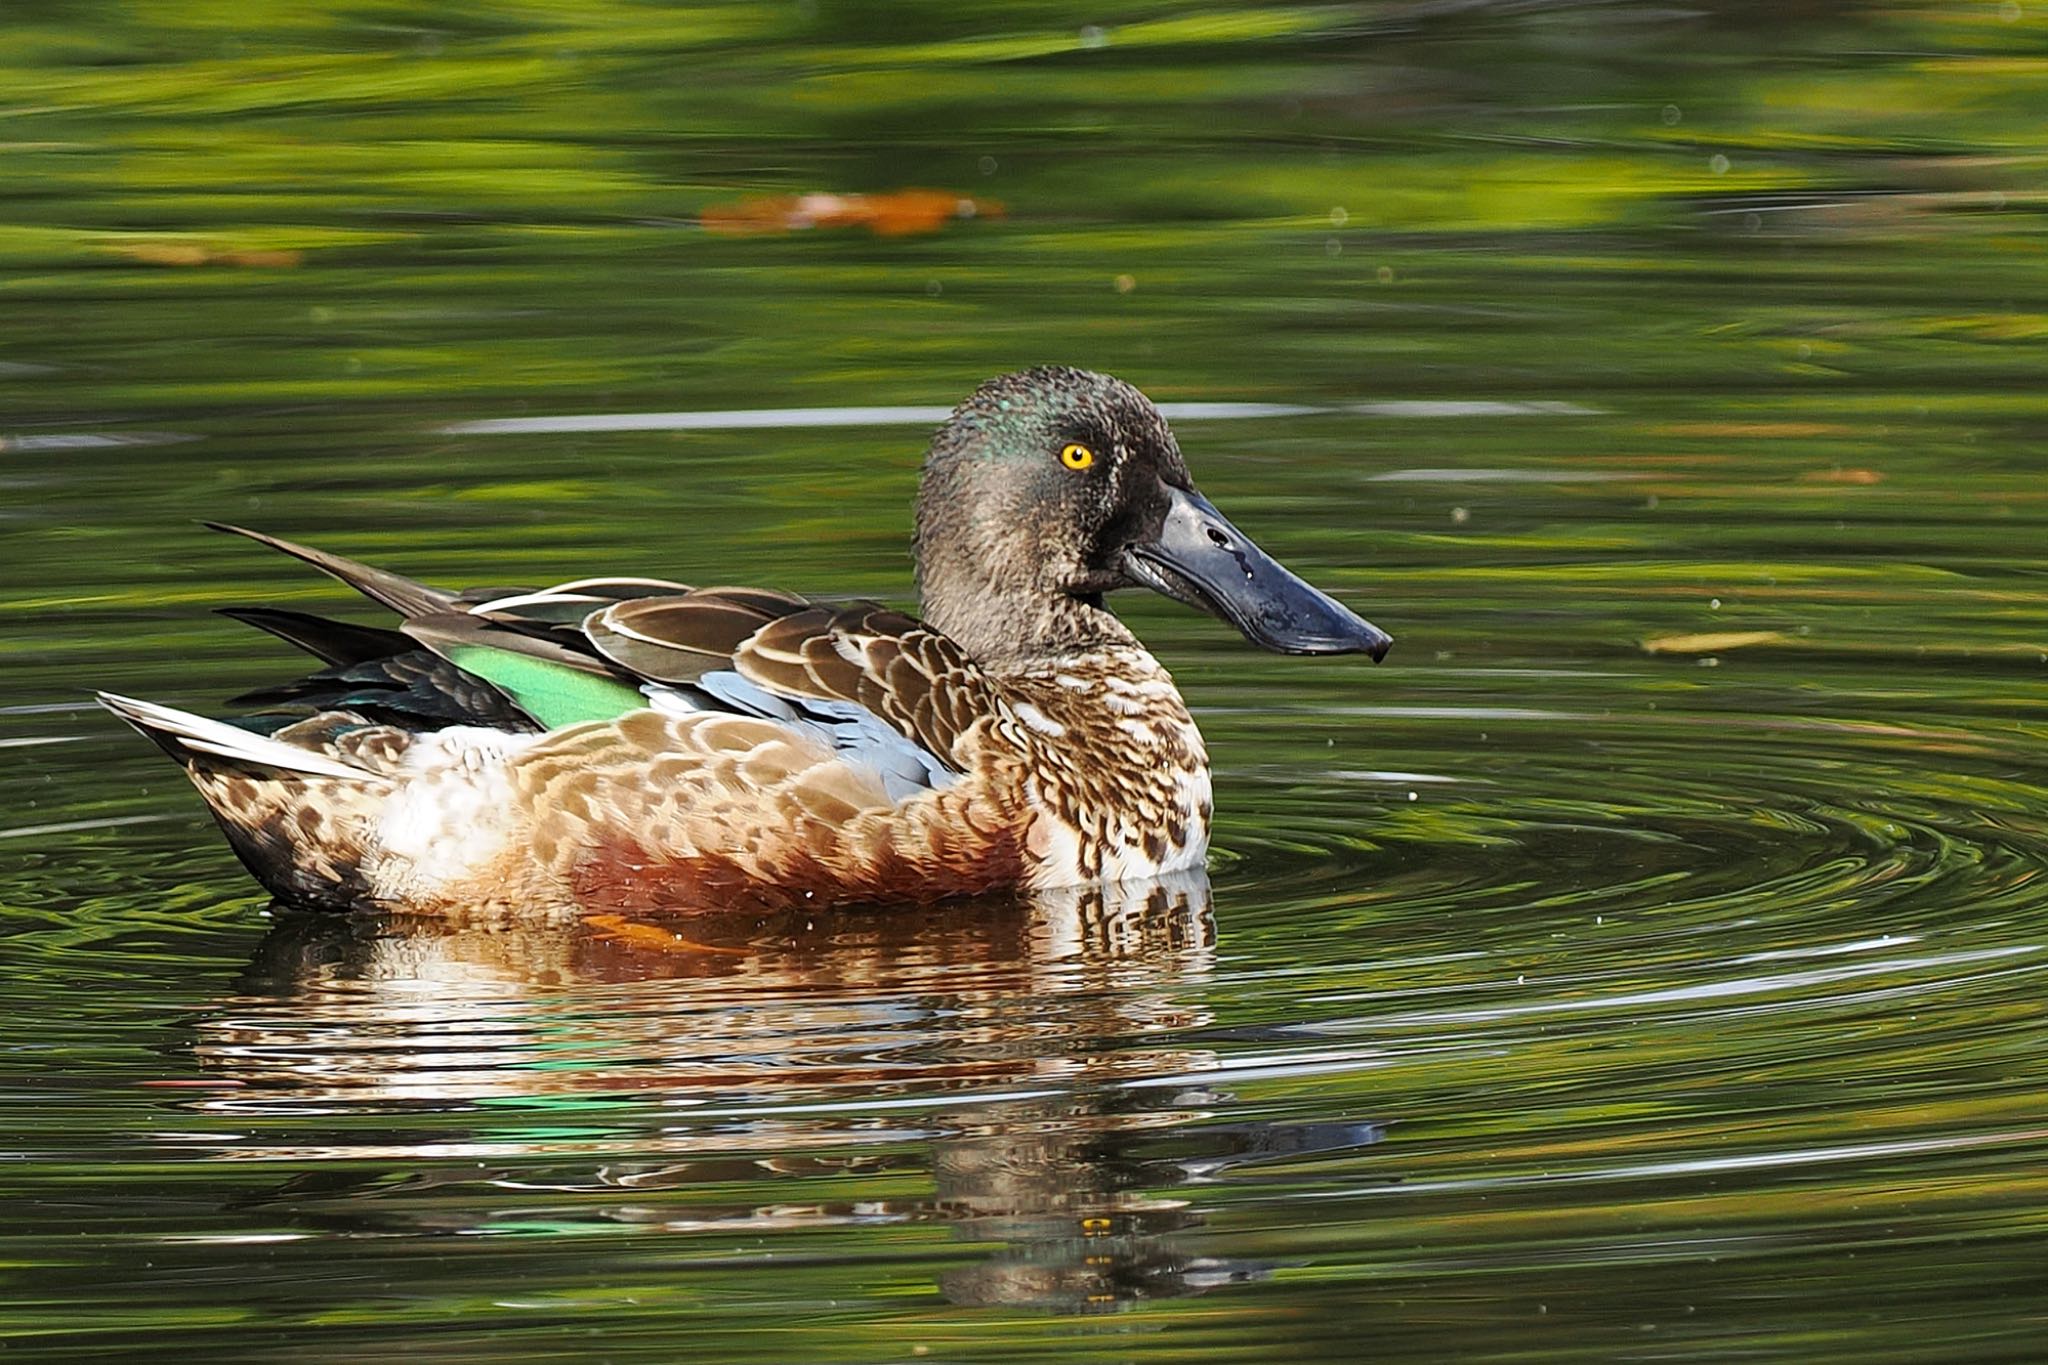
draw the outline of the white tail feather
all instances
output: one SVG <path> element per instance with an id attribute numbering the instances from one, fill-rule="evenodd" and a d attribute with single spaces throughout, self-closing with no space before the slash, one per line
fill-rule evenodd
<path id="1" fill-rule="evenodd" d="M 137 729 L 151 735 L 169 737 L 182 749 L 235 761 L 307 775 L 358 781 L 372 778 L 374 774 L 316 752 L 183 711 L 101 691 L 95 695 L 103 706 Z"/>

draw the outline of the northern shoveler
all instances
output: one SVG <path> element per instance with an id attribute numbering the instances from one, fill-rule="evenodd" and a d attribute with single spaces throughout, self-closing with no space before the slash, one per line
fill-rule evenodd
<path id="1" fill-rule="evenodd" d="M 296 902 L 421 910 L 728 906 L 900 901 L 1151 876 L 1199 865 L 1207 850 L 1212 794 L 1205 745 L 1169 674 L 1103 604 L 1106 592 L 1139 585 L 1220 616 L 1258 646 L 1285 653 L 1386 653 L 1390 637 L 1267 556 L 1196 491 L 1167 421 L 1135 387 L 1086 370 L 1046 367 L 990 380 L 958 407 L 930 444 L 916 507 L 916 557 L 924 620 L 871 604 L 826 604 L 774 591 L 601 576 L 534 591 L 460 595 L 259 533 L 224 526 L 326 571 L 404 618 L 396 632 L 269 608 L 228 611 L 322 659 L 324 671 L 241 699 L 262 712 L 231 724 L 105 693 L 101 701 L 183 764 L 244 864 L 273 894 Z"/>

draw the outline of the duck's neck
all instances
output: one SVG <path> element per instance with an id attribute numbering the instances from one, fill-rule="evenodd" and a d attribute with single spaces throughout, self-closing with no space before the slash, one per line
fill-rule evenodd
<path id="1" fill-rule="evenodd" d="M 933 565 L 920 565 L 921 613 L 926 623 L 955 641 L 985 669 L 998 674 L 1030 671 L 1069 658 L 1110 648 L 1137 646 L 1136 637 L 1097 599 L 1083 599 L 1060 593 L 1025 591 L 990 582 L 967 565 L 950 565 L 935 573 Z"/>

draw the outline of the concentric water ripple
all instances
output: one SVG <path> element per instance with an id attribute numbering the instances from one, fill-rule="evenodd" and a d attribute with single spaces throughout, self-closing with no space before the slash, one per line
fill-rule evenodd
<path id="1" fill-rule="evenodd" d="M 1392 481 L 1415 524 L 1358 546 L 1372 573 L 1331 579 L 1401 638 L 1385 668 L 1256 657 L 1204 621 L 1135 603 L 1130 617 L 1177 671 L 1216 758 L 1219 828 L 1210 880 L 888 914 L 594 920 L 553 927 L 313 916 L 265 906 L 178 777 L 76 697 L 81 677 L 207 709 L 275 666 L 245 639 L 194 630 L 190 610 L 271 594 L 270 582 L 206 577 L 152 616 L 163 583 L 102 585 L 111 602 L 36 622 L 0 713 L 0 1034 L 12 1119 L 0 1261 L 26 1266 L 77 1356 L 175 1348 L 236 1359 L 279 1331 L 308 1359 L 419 1351 L 456 1318 L 476 1351 L 530 1339 L 547 1359 L 599 1317 L 652 1324 L 642 1359 L 686 1336 L 707 1360 L 776 1362 L 793 1320 L 852 1359 L 1070 1357 L 1084 1341 L 1115 1357 L 1272 1359 L 1277 1322 L 1295 1355 L 1562 1358 L 1759 1354 L 1801 1359 L 1820 1336 L 1877 1359 L 2028 1352 L 2047 1197 L 2048 711 L 2023 582 L 1823 561 L 1762 571 L 1729 557 L 1791 534 L 1708 475 L 1600 467 L 1598 480 L 1443 478 L 1461 452 L 1441 448 Z M 1649 497 L 1737 500 L 1751 519 L 1656 528 L 1671 557 L 1616 574 L 1499 536 L 1476 549 L 1429 530 L 1452 505 L 1558 523 L 1562 544 L 1630 545 Z M 1352 562 L 1320 491 L 1213 488 L 1341 565 Z M 1969 509 L 1925 480 L 1911 507 L 1929 544 Z M 480 542 L 403 546 L 389 557 L 488 558 Z M 734 576 L 771 577 L 758 543 L 734 533 Z M 1318 417 L 1314 446 L 1342 440 L 1342 418 Z M 1755 629 L 1709 632 L 1739 608 Z M 1902 619 L 1927 651 L 1900 653 Z"/>
<path id="2" fill-rule="evenodd" d="M 588 1244 L 588 1292 L 654 1245 L 667 1264 L 741 1284 L 794 1252 L 835 1283 L 884 1252 L 955 1305 L 1085 1311 L 1231 1289 L 1248 1303 L 1308 1268 L 1351 1284 L 1389 1283 L 1371 1302 L 1400 1331 L 1410 1293 L 1477 1275 L 1535 1303 L 1555 1296 L 1601 1316 L 1607 1269 L 1628 1267 L 1635 1301 L 1680 1323 L 1706 1266 L 1723 1293 L 1752 1294 L 1818 1254 L 1898 1259 L 1938 1235 L 1948 1254 L 1912 1261 L 1915 1284 L 2000 1286 L 1999 1247 L 2033 1234 L 2045 1141 L 2041 1055 L 2025 1046 L 2044 987 L 2047 832 L 2029 782 L 2036 741 L 2009 729 L 1716 707 L 1550 708 L 1449 700 L 1325 714 L 1327 744 L 1271 745 L 1312 722 L 1299 712 L 1221 705 L 1206 717 L 1227 797 L 1214 881 L 896 914 L 662 921 L 617 917 L 546 929 L 271 912 L 267 932 L 206 843 L 171 791 L 103 813 L 39 809 L 25 869 L 60 867 L 102 900 L 21 907 L 11 993 L 44 976 L 142 980 L 177 1011 L 148 1062 L 106 1051 L 100 1069 L 129 1088 L 40 1110 L 45 1140 L 155 1168 L 184 1225 L 145 1244 L 203 1276 L 261 1248 L 278 1273 L 315 1275 L 336 1238 L 404 1248 L 451 1236 Z M 51 1011 L 9 1038 L 81 1042 L 124 1014 L 118 999 Z M 138 855 L 195 880 L 148 903 L 118 891 Z M 94 1237 L 122 1239 L 129 1214 L 88 1197 L 75 1212 Z M 1195 1328 L 1216 1349 L 1250 1348 L 1256 1315 Z M 1469 670 L 1443 678 L 1450 694 L 1516 686 Z M 39 715 L 16 726 L 74 736 Z M 81 1149 L 73 1124 L 104 1127 Z"/>

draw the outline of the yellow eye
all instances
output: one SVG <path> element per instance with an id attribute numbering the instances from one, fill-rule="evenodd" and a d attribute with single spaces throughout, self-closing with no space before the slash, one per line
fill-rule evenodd
<path id="1" fill-rule="evenodd" d="M 1092 466 L 1096 454 L 1088 447 L 1078 443 L 1069 443 L 1061 450 L 1059 459 L 1064 466 L 1073 470 L 1084 470 Z"/>

